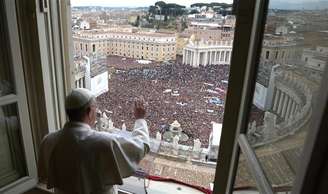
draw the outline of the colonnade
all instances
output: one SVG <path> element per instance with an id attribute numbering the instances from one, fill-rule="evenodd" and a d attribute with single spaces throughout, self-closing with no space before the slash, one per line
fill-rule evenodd
<path id="1" fill-rule="evenodd" d="M 278 115 L 286 120 L 290 118 L 293 115 L 300 111 L 301 107 L 300 102 L 298 102 L 285 92 L 279 89 L 280 88 L 275 88 L 275 91 L 273 100 L 272 111 Z"/>
<path id="2" fill-rule="evenodd" d="M 199 65 L 205 66 L 209 65 L 213 65 L 224 64 L 229 65 L 232 51 L 232 49 L 195 49 L 185 48 L 183 51 L 183 59 L 181 63 L 190 65 L 194 67 L 199 67 Z"/>

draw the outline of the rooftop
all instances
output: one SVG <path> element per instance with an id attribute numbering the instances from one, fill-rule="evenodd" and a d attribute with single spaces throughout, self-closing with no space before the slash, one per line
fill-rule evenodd
<path id="1" fill-rule="evenodd" d="M 101 38 L 105 38 L 106 37 L 110 35 L 125 35 L 142 36 L 161 37 L 174 37 L 176 36 L 175 33 L 167 33 L 149 32 L 142 31 L 136 32 L 121 31 L 107 30 L 82 30 L 80 31 L 76 31 L 74 35 L 72 36 L 82 37 L 86 36 L 87 37 L 93 37 L 97 36 L 97 37 L 101 36 Z M 104 35 L 105 37 L 103 37 Z"/>

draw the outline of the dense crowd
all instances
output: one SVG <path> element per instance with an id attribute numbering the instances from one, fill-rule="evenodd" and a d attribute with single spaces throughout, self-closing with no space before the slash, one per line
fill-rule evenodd
<path id="1" fill-rule="evenodd" d="M 129 130 L 133 127 L 133 101 L 135 97 L 143 96 L 148 104 L 148 113 L 147 118 L 151 136 L 155 137 L 157 131 L 164 133 L 175 119 L 181 124 L 182 129 L 189 137 L 188 142 L 181 142 L 182 144 L 193 145 L 193 139 L 199 138 L 203 146 L 207 146 L 209 137 L 212 130 L 212 121 L 221 123 L 223 119 L 224 103 L 228 84 L 229 66 L 225 65 L 217 65 L 195 68 L 185 65 L 172 63 L 151 67 L 139 67 L 127 69 L 124 65 L 120 68 L 116 65 L 109 81 L 109 92 L 103 94 L 97 98 L 100 109 L 107 112 L 109 117 L 113 120 L 114 126 L 120 128 L 124 122 Z M 223 102 L 220 104 L 210 101 L 213 97 Z"/>
<path id="2" fill-rule="evenodd" d="M 107 62 L 108 66 L 112 68 L 125 69 L 141 68 L 146 67 L 151 67 L 158 66 L 161 64 L 158 62 L 152 62 L 149 64 L 142 64 L 138 63 L 136 59 L 131 58 L 127 58 L 113 55 L 109 55 L 108 57 L 107 55 Z"/>

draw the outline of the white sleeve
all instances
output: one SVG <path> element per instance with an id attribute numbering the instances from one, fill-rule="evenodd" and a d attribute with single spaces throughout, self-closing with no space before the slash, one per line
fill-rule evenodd
<path id="1" fill-rule="evenodd" d="M 147 123 L 144 119 L 139 119 L 135 121 L 134 128 L 132 132 L 132 136 L 126 137 L 128 136 L 124 136 L 117 134 L 111 134 L 112 137 L 114 137 L 113 148 L 114 156 L 118 166 L 121 176 L 124 177 L 130 176 L 138 167 L 139 163 L 150 150 L 149 139 L 149 135 Z"/>
<path id="2" fill-rule="evenodd" d="M 147 124 L 146 120 L 142 119 L 137 119 L 134 124 L 134 127 L 131 136 L 128 137 L 119 135 L 115 138 L 128 156 L 131 154 L 131 158 L 135 158 L 132 156 L 139 155 L 138 158 L 142 157 L 140 160 L 144 157 L 145 154 L 149 152 L 150 148 L 149 139 L 149 133 Z"/>
<path id="3" fill-rule="evenodd" d="M 137 119 L 135 122 L 133 131 L 132 132 L 132 138 L 136 141 L 140 141 L 140 139 L 145 146 L 145 152 L 148 153 L 150 149 L 150 145 L 149 132 L 147 123 L 145 119 Z"/>

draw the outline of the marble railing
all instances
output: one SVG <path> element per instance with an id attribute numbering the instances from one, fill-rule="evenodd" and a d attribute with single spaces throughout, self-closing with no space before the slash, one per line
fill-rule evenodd
<path id="1" fill-rule="evenodd" d="M 200 147 L 200 145 L 196 146 L 190 146 L 184 145 L 177 143 L 172 142 L 168 142 L 158 138 L 150 138 L 150 153 L 174 160 L 176 159 L 185 161 L 186 162 L 197 163 L 197 165 L 206 165 L 215 166 L 215 163 L 207 163 L 206 157 L 209 153 L 209 149 L 207 148 Z M 113 127 L 112 121 L 107 117 L 102 116 L 97 119 L 97 125 L 96 129 L 99 131 L 104 131 L 112 133 L 120 134 L 124 136 L 130 136 L 131 132 L 125 129 L 124 130 Z"/>

